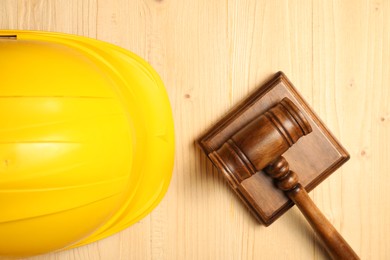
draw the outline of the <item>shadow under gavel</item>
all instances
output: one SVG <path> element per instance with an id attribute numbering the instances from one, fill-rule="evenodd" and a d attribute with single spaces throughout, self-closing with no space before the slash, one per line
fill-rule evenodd
<path id="1" fill-rule="evenodd" d="M 300 183 L 297 174 L 289 169 L 289 163 L 281 156 L 286 151 L 303 136 L 312 132 L 312 128 L 306 118 L 291 100 L 284 98 L 283 100 L 256 119 L 241 129 L 223 144 L 218 150 L 209 155 L 222 166 L 226 174 L 240 183 L 263 169 L 268 175 L 274 179 L 276 186 L 286 194 L 298 207 L 319 237 L 325 248 L 333 259 L 360 259 L 340 234 L 320 211 L 308 195 L 306 190 Z"/>

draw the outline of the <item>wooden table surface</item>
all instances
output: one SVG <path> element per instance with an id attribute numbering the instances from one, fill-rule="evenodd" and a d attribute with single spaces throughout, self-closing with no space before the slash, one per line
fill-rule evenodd
<path id="1" fill-rule="evenodd" d="M 351 160 L 309 194 L 324 213 L 363 259 L 390 259 L 390 175 L 388 169 L 390 165 L 390 1 L 381 0 L 331 1 L 286 1 L 232 0 L 223 1 L 201 0 L 196 1 L 182 0 L 0 0 L 0 29 L 44 30 L 78 34 L 117 44 L 136 53 L 148 61 L 162 77 L 168 91 L 174 114 L 176 133 L 176 157 L 173 177 L 168 193 L 160 205 L 148 216 L 128 229 L 101 241 L 76 249 L 37 257 L 32 259 L 239 259 L 327 259 L 326 255 L 303 218 L 295 207 L 268 228 L 258 224 L 196 146 L 193 141 L 243 98 L 253 91 L 272 74 L 280 70 L 284 71 L 308 102 L 351 154 Z"/>

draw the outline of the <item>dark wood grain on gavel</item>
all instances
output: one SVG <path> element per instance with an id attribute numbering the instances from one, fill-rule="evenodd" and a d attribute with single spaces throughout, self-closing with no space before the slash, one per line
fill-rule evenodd
<path id="1" fill-rule="evenodd" d="M 308 195 L 306 191 L 299 182 L 297 175 L 295 172 L 289 170 L 289 166 L 287 161 L 282 157 L 280 157 L 270 164 L 265 170 L 269 176 L 275 179 L 276 184 L 279 189 L 283 190 L 290 199 L 296 204 L 317 234 L 327 250 L 333 259 L 360 259 L 357 255 L 340 234 L 321 212 Z"/>
<path id="2" fill-rule="evenodd" d="M 239 183 L 260 171 L 265 170 L 275 181 L 276 186 L 280 189 L 296 204 L 313 228 L 329 253 L 333 259 L 360 259 L 348 244 L 315 205 L 308 195 L 306 191 L 299 182 L 298 177 L 293 171 L 290 171 L 288 163 L 281 155 L 286 151 L 303 136 L 308 134 L 313 130 L 305 117 L 295 105 L 294 103 L 285 97 L 281 102 L 276 105 L 237 132 L 218 149 L 210 155 L 219 165 L 230 178 L 234 179 L 234 182 Z"/>

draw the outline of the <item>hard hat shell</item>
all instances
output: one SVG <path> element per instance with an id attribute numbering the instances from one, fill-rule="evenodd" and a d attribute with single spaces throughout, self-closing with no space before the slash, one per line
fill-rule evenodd
<path id="1" fill-rule="evenodd" d="M 0 230 L 0 256 L 29 256 L 84 245 L 106 237 L 127 227 L 145 216 L 157 205 L 164 195 L 170 182 L 174 156 L 174 145 L 173 122 L 169 101 L 163 85 L 156 72 L 143 60 L 131 52 L 110 44 L 87 38 L 65 34 L 31 31 L 0 31 Z"/>

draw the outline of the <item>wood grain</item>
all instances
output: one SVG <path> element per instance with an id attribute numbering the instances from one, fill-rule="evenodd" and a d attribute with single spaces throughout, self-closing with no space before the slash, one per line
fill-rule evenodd
<path id="1" fill-rule="evenodd" d="M 306 117 L 313 132 L 284 151 L 283 155 L 290 163 L 291 168 L 298 173 L 300 181 L 307 191 L 310 191 L 347 161 L 349 157 L 348 153 L 329 131 L 282 72 L 278 72 L 263 85 L 237 105 L 219 121 L 213 123 L 212 127 L 203 135 L 199 138 L 198 143 L 201 148 L 217 168 L 240 198 L 262 223 L 268 226 L 284 213 L 293 205 L 284 194 L 273 186 L 271 180 L 262 172 L 255 173 L 244 153 L 249 155 L 253 151 L 259 152 L 257 158 L 262 160 L 266 158 L 275 159 L 272 150 L 279 146 L 269 140 L 268 136 L 269 132 L 264 130 L 263 126 L 267 125 L 267 121 L 257 122 L 269 109 L 285 98 L 290 99 L 298 108 L 296 114 L 303 114 L 302 119 Z M 246 132 L 243 136 L 247 138 L 249 143 L 256 147 L 243 152 L 243 157 L 234 152 L 232 153 L 226 151 L 236 151 L 230 149 L 229 140 L 248 124 L 253 125 L 264 134 L 260 139 L 258 132 L 251 128 L 254 132 Z M 218 155 L 218 151 L 226 144 L 225 159 Z M 242 178 L 248 175 L 252 178 Z M 257 170 L 263 170 L 260 166 Z M 286 129 L 279 132 L 286 132 Z"/>
<path id="2" fill-rule="evenodd" d="M 316 243 L 308 226 L 294 207 L 270 227 L 259 226 L 223 181 L 194 143 L 201 133 L 276 71 L 283 70 L 321 118 L 351 154 L 351 159 L 341 170 L 319 185 L 310 195 L 336 228 L 363 259 L 390 259 L 390 176 L 388 172 L 390 160 L 390 0 L 318 1 L 300 0 L 296 1 L 236 0 L 218 1 L 154 0 L 0 0 L 0 29 L 28 29 L 56 31 L 88 36 L 113 43 L 133 51 L 150 62 L 161 76 L 166 85 L 172 105 L 176 124 L 176 161 L 173 179 L 166 198 L 153 213 L 128 229 L 105 240 L 73 250 L 36 257 L 32 259 L 325 259 L 325 253 Z"/>

